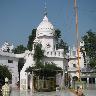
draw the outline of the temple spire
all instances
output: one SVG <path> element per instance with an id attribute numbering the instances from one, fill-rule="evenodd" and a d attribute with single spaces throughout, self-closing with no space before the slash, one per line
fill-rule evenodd
<path id="1" fill-rule="evenodd" d="M 47 14 L 47 11 L 46 0 L 44 0 L 44 16 L 48 15 Z"/>

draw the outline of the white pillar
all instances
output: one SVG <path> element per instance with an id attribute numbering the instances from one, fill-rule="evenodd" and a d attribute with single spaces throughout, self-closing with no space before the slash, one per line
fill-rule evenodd
<path id="1" fill-rule="evenodd" d="M 15 85 L 15 77 L 13 72 L 12 74 L 12 86 L 14 89 Z"/>
<path id="2" fill-rule="evenodd" d="M 87 82 L 89 85 L 89 78 L 87 78 Z"/>
<path id="3" fill-rule="evenodd" d="M 96 83 L 96 76 L 95 78 L 95 85 Z"/>
<path id="4" fill-rule="evenodd" d="M 21 74 L 20 75 L 21 78 L 20 79 L 20 90 L 27 90 L 28 88 L 28 73 L 23 72 L 25 73 Z M 22 77 L 24 74 L 24 78 Z"/>
<path id="5" fill-rule="evenodd" d="M 65 88 L 65 81 L 64 83 L 65 79 L 64 81 L 65 77 L 65 67 L 64 63 L 65 63 L 63 59 L 63 71 L 62 82 L 62 89 Z"/>
<path id="6" fill-rule="evenodd" d="M 31 84 L 30 89 L 31 87 L 32 92 L 34 92 L 34 88 L 33 79 L 33 72 L 32 70 L 31 80 Z"/>
<path id="7" fill-rule="evenodd" d="M 28 90 L 28 73 L 25 73 L 26 76 L 25 83 L 26 88 L 24 89 Z"/>
<path id="8" fill-rule="evenodd" d="M 30 76 L 30 88 L 32 91 L 32 73 Z"/>

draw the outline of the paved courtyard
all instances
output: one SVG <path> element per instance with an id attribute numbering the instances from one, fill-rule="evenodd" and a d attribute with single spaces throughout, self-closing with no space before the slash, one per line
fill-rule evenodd
<path id="1" fill-rule="evenodd" d="M 84 90 L 84 92 L 85 96 L 96 96 L 96 90 Z"/>
<path id="2" fill-rule="evenodd" d="M 30 92 L 26 92 L 24 91 L 20 92 L 19 90 L 14 90 L 16 91 L 12 91 L 11 96 L 76 96 L 76 95 L 72 93 L 67 90 L 59 92 L 54 92 L 56 91 L 52 92 L 39 92 L 32 94 L 32 92 L 28 91 Z"/>
<path id="3" fill-rule="evenodd" d="M 67 90 L 62 91 L 58 92 L 53 91 L 55 92 L 37 92 L 33 94 L 33 93 L 29 91 L 27 92 L 28 91 L 24 91 L 20 92 L 19 90 L 15 90 L 11 92 L 11 96 L 77 96 L 71 92 Z M 84 90 L 84 95 L 87 96 L 96 96 L 96 90 Z"/>

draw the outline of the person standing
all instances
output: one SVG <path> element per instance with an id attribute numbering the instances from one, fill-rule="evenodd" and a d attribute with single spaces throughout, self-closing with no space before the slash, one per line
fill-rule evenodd
<path id="1" fill-rule="evenodd" d="M 5 96 L 10 96 L 11 91 L 10 87 L 8 83 L 8 78 L 6 76 L 5 81 L 5 83 L 2 87 L 1 92 L 2 90 L 2 95 Z"/>

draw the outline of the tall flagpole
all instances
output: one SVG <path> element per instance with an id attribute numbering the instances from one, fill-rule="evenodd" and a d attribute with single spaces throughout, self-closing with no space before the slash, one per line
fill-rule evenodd
<path id="1" fill-rule="evenodd" d="M 76 2 L 76 0 L 74 0 L 75 15 L 76 17 L 75 16 L 76 22 L 76 36 L 77 48 L 77 59 L 78 63 L 77 61 L 78 67 L 77 65 L 78 78 L 80 82 L 80 63 L 79 59 L 80 55 L 79 57 L 80 46 L 79 43 L 80 45 L 79 38 L 78 25 L 78 8 Z"/>

